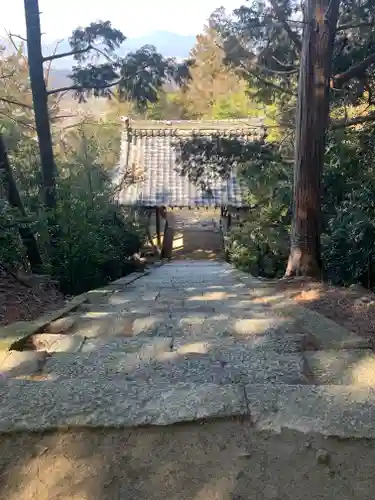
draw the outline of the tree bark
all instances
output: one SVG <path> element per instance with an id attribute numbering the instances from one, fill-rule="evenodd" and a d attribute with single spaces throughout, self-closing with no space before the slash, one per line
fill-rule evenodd
<path id="1" fill-rule="evenodd" d="M 293 212 L 290 255 L 285 276 L 303 275 L 317 277 L 321 275 L 320 239 L 321 231 L 321 180 L 324 162 L 325 142 L 329 116 L 329 91 L 332 66 L 333 47 L 337 24 L 340 0 L 307 0 L 306 5 L 304 31 L 303 35 L 296 119 L 296 133 L 294 175 Z"/>
<path id="2" fill-rule="evenodd" d="M 29 70 L 34 109 L 37 134 L 39 143 L 45 207 L 54 213 L 56 206 L 56 168 L 54 159 L 53 148 L 49 117 L 48 104 L 48 96 L 44 77 L 42 47 L 41 44 L 41 33 L 39 7 L 38 0 L 24 0 L 25 15 L 27 32 L 27 41 Z"/>
<path id="3" fill-rule="evenodd" d="M 47 219 L 49 238 L 49 250 L 52 273 L 58 277 L 57 249 L 60 232 L 58 225 L 56 209 L 56 180 L 57 172 L 54 158 L 52 138 L 50 125 L 48 105 L 48 94 L 44 77 L 43 58 L 41 40 L 41 32 L 39 6 L 38 0 L 24 0 L 25 16 L 26 21 L 29 73 L 35 117 L 35 121 L 40 154 L 42 179 L 42 189 Z"/>
<path id="4" fill-rule="evenodd" d="M 0 173 L 1 179 L 9 205 L 17 209 L 23 217 L 26 217 L 26 213 L 14 179 L 2 135 L 0 133 Z M 19 227 L 18 230 L 27 254 L 30 265 L 31 271 L 36 274 L 41 274 L 43 271 L 43 263 L 36 240 L 30 228 L 26 227 Z"/>

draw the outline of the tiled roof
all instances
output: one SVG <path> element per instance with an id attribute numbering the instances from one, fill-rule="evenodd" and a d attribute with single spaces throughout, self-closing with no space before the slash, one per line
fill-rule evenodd
<path id="1" fill-rule="evenodd" d="M 193 121 L 161 122 L 149 121 L 137 122 L 125 128 L 122 142 L 120 162 L 116 172 L 116 182 L 118 186 L 118 200 L 120 204 L 128 206 L 139 206 L 200 207 L 219 206 L 246 207 L 246 190 L 236 175 L 234 168 L 228 178 L 224 180 L 218 177 L 213 177 L 210 181 L 210 187 L 209 191 L 189 180 L 188 176 L 182 176 L 178 170 L 179 141 L 195 137 L 235 137 L 245 141 L 249 141 L 260 137 L 264 131 L 260 121 L 238 120 L 224 121 Z M 125 186 L 132 178 L 133 184 Z"/>

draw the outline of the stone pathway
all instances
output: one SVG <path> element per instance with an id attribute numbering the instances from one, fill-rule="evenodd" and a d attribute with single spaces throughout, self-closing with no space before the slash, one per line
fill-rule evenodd
<path id="1" fill-rule="evenodd" d="M 160 267 L 130 284 L 126 278 L 100 290 L 90 292 L 86 301 L 68 317 L 52 324 L 47 332 L 34 337 L 34 348 L 40 364 L 33 370 L 12 365 L 5 370 L 0 384 L 0 431 L 41 430 L 76 426 L 111 427 L 169 424 L 202 419 L 237 416 L 248 419 L 256 429 L 278 430 L 284 427 L 296 430 L 349 437 L 375 437 L 374 355 L 367 345 L 333 323 L 274 294 L 270 288 L 220 262 L 175 261 Z"/>

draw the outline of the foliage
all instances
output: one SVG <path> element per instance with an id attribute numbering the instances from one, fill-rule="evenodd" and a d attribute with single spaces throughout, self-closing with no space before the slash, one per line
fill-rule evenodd
<path id="1" fill-rule="evenodd" d="M 102 285 L 127 273 L 131 270 L 126 258 L 138 250 L 144 237 L 143 221 L 133 213 L 121 211 L 114 202 L 110 181 L 111 169 L 116 163 L 120 146 L 120 128 L 115 122 L 85 121 L 65 130 L 56 131 L 54 135 L 56 161 L 59 173 L 58 182 L 58 212 L 60 231 L 56 258 L 59 264 L 57 277 L 62 291 L 69 294 L 82 292 L 91 288 Z M 47 219 L 42 200 L 38 145 L 35 139 L 32 110 L 20 105 L 0 101 L 0 125 L 5 138 L 14 177 L 27 214 L 26 222 L 0 195 L 0 256 L 0 261 L 16 268 L 29 269 L 23 245 L 17 232 L 20 225 L 25 224 L 33 231 L 44 259 L 46 273 L 52 272 L 48 264 L 48 241 Z M 25 72 L 23 95 L 16 92 L 16 87 L 21 85 L 20 73 L 25 57 L 1 58 L 1 71 L 10 73 L 15 69 L 15 82 L 10 79 L 0 79 L 0 98 L 11 87 L 13 100 L 24 103 L 28 97 L 27 72 Z M 15 120 L 8 119 L 7 110 L 9 105 Z M 4 191 L 0 185 L 0 194 Z"/>
<path id="2" fill-rule="evenodd" d="M 374 184 L 372 149 L 367 144 L 372 135 L 369 128 L 354 129 L 350 133 L 342 128 L 347 124 L 371 122 L 375 116 L 373 107 L 374 65 L 372 61 L 374 50 L 374 1 L 342 0 L 334 50 L 331 85 L 330 114 L 334 132 L 330 133 L 325 161 L 323 207 L 323 256 L 327 278 L 337 283 L 359 281 L 369 286 L 374 280 L 372 259 L 374 214 L 372 209 Z M 268 198 L 269 203 L 250 211 L 242 226 L 232 230 L 232 258 L 240 265 L 265 275 L 279 275 L 285 255 L 285 238 L 290 228 L 292 190 L 291 161 L 294 155 L 294 127 L 303 24 L 303 3 L 293 0 L 258 0 L 247 3 L 229 15 L 221 8 L 211 16 L 210 26 L 216 30 L 225 54 L 224 61 L 230 71 L 242 81 L 246 80 L 248 93 L 260 106 L 266 117 L 266 123 L 272 125 L 270 137 L 289 170 L 289 183 L 284 184 L 285 196 Z M 268 160 L 262 157 L 256 168 L 243 170 L 244 180 L 250 185 L 253 198 L 262 199 L 264 195 L 255 182 Z M 274 165 L 276 177 L 268 179 L 270 191 L 283 176 Z M 229 99 L 222 98 L 225 103 L 218 116 L 230 116 Z M 277 229 L 277 238 L 270 232 L 270 227 Z M 272 255 L 272 265 L 268 265 L 270 251 Z M 346 243 L 349 234 L 354 243 Z M 260 262 L 267 256 L 267 266 Z M 212 161 L 207 157 L 203 159 L 208 164 Z M 239 163 L 244 164 L 244 160 L 239 158 Z"/>
<path id="3" fill-rule="evenodd" d="M 256 1 L 247 3 L 228 17 L 222 9 L 215 12 L 203 34 L 198 37 L 189 61 L 182 65 L 173 60 L 163 58 L 154 47 L 145 47 L 122 58 L 115 54 L 125 37 L 108 23 L 100 22 L 75 30 L 70 41 L 77 63 L 73 72 L 76 89 L 81 97 L 98 96 L 116 97 L 115 111 L 104 122 L 85 122 L 67 132 L 55 134 L 56 162 L 59 170 L 58 191 L 58 214 L 61 231 L 58 253 L 60 284 L 66 293 L 76 293 L 101 284 L 124 273 L 124 258 L 138 249 L 144 236 L 143 219 L 130 212 L 120 211 L 113 201 L 110 175 L 119 147 L 119 128 L 109 118 L 122 114 L 151 119 L 221 119 L 262 116 L 271 127 L 268 139 L 232 137 L 196 138 L 178 143 L 178 168 L 209 192 L 212 175 L 226 177 L 235 166 L 248 188 L 250 209 L 239 225 L 235 225 L 230 234 L 230 257 L 236 265 L 253 273 L 268 277 L 281 276 L 288 256 L 289 236 L 291 227 L 295 108 L 300 58 L 299 44 L 303 25 L 300 2 L 294 0 Z M 353 130 L 333 126 L 328 138 L 323 179 L 322 213 L 324 273 L 330 281 L 340 284 L 359 282 L 367 286 L 375 287 L 375 159 L 374 126 L 362 125 Z M 26 222 L 38 237 L 38 243 L 45 257 L 47 244 L 46 216 L 41 203 L 39 164 L 27 74 L 27 61 L 21 52 L 8 59 L 0 57 L 0 125 L 6 136 L 12 168 L 30 220 Z M 335 45 L 330 110 L 332 122 L 371 115 L 373 107 L 374 64 L 347 81 L 341 77 L 351 67 L 371 54 L 375 48 L 373 25 L 374 0 L 342 0 L 339 24 Z M 3 201 L 0 205 L 0 259 L 11 264 L 26 265 L 25 254 L 17 231 L 18 215 Z M 53 117 L 59 107 L 52 101 Z"/>
<path id="4" fill-rule="evenodd" d="M 60 274 L 59 279 L 63 292 L 75 293 L 86 290 L 120 277 L 128 272 L 126 258 L 139 251 L 145 230 L 132 212 L 122 212 L 113 199 L 113 188 L 110 182 L 111 168 L 115 165 L 113 156 L 119 149 L 119 137 L 115 137 L 113 125 L 98 123 L 82 123 L 63 137 L 63 144 L 58 166 L 60 172 L 58 218 L 62 234 L 58 249 L 58 255 Z"/>
<path id="5" fill-rule="evenodd" d="M 249 98 L 244 87 L 239 84 L 239 90 L 228 94 L 222 94 L 213 102 L 211 110 L 204 118 L 208 118 L 220 120 L 242 118 L 247 118 L 250 116 L 256 116 L 261 114 L 259 107 L 250 103 Z"/>
<path id="6" fill-rule="evenodd" d="M 59 281 L 64 292 L 80 292 L 120 277 L 124 274 L 126 257 L 138 251 L 141 244 L 141 232 L 131 213 L 122 213 L 112 200 L 112 190 L 109 176 L 100 160 L 101 153 L 96 138 L 89 137 L 81 128 L 81 148 L 77 153 L 68 153 L 64 163 L 59 164 L 62 173 L 59 185 L 59 219 L 62 235 L 59 245 L 58 254 L 60 274 Z"/>
<path id="7" fill-rule="evenodd" d="M 148 104 L 147 108 L 145 111 L 145 118 L 153 120 L 180 120 L 189 118 L 189 114 L 184 103 L 181 92 L 177 91 L 172 91 L 168 92 L 163 90 L 159 92 L 157 102 Z"/>
<path id="8" fill-rule="evenodd" d="M 158 98 L 158 92 L 173 74 L 173 65 L 171 61 L 166 59 L 156 51 L 155 46 L 145 46 L 135 52 L 127 55 L 122 62 L 120 71 L 121 81 L 119 87 L 121 96 L 132 100 L 136 102 L 140 108 L 145 108 L 148 102 L 153 103 L 157 102 Z"/>
<path id="9" fill-rule="evenodd" d="M 288 208 L 282 204 L 275 204 L 269 203 L 269 206 L 263 206 L 251 211 L 240 225 L 233 228 L 230 233 L 229 256 L 232 263 L 241 269 L 251 273 L 256 276 L 273 277 L 280 277 L 284 274 L 286 261 L 288 257 L 289 249 L 289 234 L 290 226 L 285 219 L 289 219 L 288 214 Z"/>
<path id="10" fill-rule="evenodd" d="M 357 282 L 372 289 L 375 285 L 375 158 L 374 128 L 369 126 L 358 131 L 341 131 L 331 136 L 326 154 L 326 162 L 323 180 L 323 245 L 322 252 L 325 278 L 335 284 L 346 285 Z M 241 171 L 252 191 L 252 203 L 256 206 L 243 218 L 241 226 L 235 226 L 230 234 L 231 242 L 230 256 L 234 264 L 253 273 L 268 277 L 282 276 L 288 255 L 288 235 L 290 231 L 292 190 L 291 189 L 291 165 L 280 166 L 279 162 L 271 162 L 269 173 L 263 177 L 264 167 L 250 163 Z M 272 191 L 279 184 L 278 190 Z"/>
<path id="11" fill-rule="evenodd" d="M 190 79 L 185 85 L 182 92 L 182 99 L 189 114 L 193 118 L 237 118 L 252 115 L 253 108 L 246 94 L 246 82 L 238 77 L 233 70 L 224 64 L 225 52 L 221 46 L 222 41 L 218 33 L 212 26 L 208 25 L 205 29 L 203 34 L 197 36 L 196 44 L 191 52 Z"/>
<path id="12" fill-rule="evenodd" d="M 17 217 L 17 213 L 9 207 L 8 203 L 0 196 L 0 264 L 5 262 L 14 268 L 22 264 L 27 265 L 27 261 L 25 255 L 25 250 L 21 243 L 19 234 L 17 228 L 18 228 Z"/>
<path id="13" fill-rule="evenodd" d="M 290 222 L 291 187 L 292 170 L 289 164 L 284 162 L 277 144 L 272 142 L 265 142 L 264 138 L 252 138 L 239 136 L 218 137 L 197 137 L 190 140 L 181 140 L 178 145 L 177 158 L 179 171 L 188 175 L 193 182 L 199 183 L 206 192 L 211 192 L 210 182 L 213 176 L 228 177 L 235 167 L 248 189 L 248 204 L 250 208 L 246 217 L 242 217 L 241 223 L 233 228 L 230 233 L 229 252 L 231 261 L 242 269 L 269 277 L 281 274 L 285 266 L 285 261 L 288 255 Z"/>
<path id="14" fill-rule="evenodd" d="M 69 40 L 72 48 L 74 58 L 77 64 L 73 68 L 72 76 L 77 97 L 82 101 L 91 95 L 110 98 L 113 94 L 113 87 L 117 87 L 119 97 L 124 100 L 130 100 L 136 103 L 140 109 L 144 109 L 148 103 L 155 103 L 158 99 L 158 93 L 166 82 L 173 80 L 181 85 L 190 77 L 189 68 L 190 62 L 178 63 L 173 58 L 165 58 L 158 52 L 154 46 L 146 45 L 134 52 L 130 52 L 123 57 L 118 56 L 116 51 L 126 39 L 122 32 L 113 28 L 110 22 L 97 21 L 84 28 L 80 27 L 75 30 Z"/>
<path id="15" fill-rule="evenodd" d="M 226 56 L 225 62 L 239 75 L 247 81 L 253 97 L 262 103 L 276 103 L 284 115 L 279 117 L 279 123 L 293 127 L 293 116 L 297 89 L 303 22 L 303 3 L 295 0 L 281 0 L 268 2 L 258 0 L 245 4 L 228 16 L 222 7 L 211 15 L 211 22 L 222 38 Z M 355 0 L 341 0 L 340 5 L 340 14 L 335 43 L 332 73 L 332 86 L 334 90 L 331 95 L 331 108 L 341 107 L 342 114 L 348 106 L 359 106 L 365 98 L 371 106 L 374 81 L 374 66 L 366 65 L 363 69 L 356 71 L 351 79 L 343 79 L 342 76 L 347 70 L 373 53 L 375 45 L 374 30 L 374 0 L 359 1 Z"/>
<path id="16" fill-rule="evenodd" d="M 327 277 L 334 283 L 347 284 L 359 282 L 365 286 L 375 286 L 375 186 L 374 164 L 375 156 L 373 135 L 375 128 L 371 125 L 357 131 L 341 133 L 335 137 L 331 138 L 331 146 L 328 151 L 324 179 L 325 191 L 324 189 L 323 208 L 324 220 L 323 255 Z"/>

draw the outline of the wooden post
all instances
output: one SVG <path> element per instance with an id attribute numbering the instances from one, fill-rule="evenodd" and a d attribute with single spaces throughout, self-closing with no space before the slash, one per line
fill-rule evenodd
<path id="1" fill-rule="evenodd" d="M 160 251 L 161 245 L 161 238 L 160 219 L 160 208 L 158 207 L 157 206 L 155 211 L 156 215 L 156 226 L 157 240 L 157 244 Z"/>
<path id="2" fill-rule="evenodd" d="M 228 209 L 227 221 L 227 225 L 228 231 L 231 229 L 232 221 L 232 216 L 229 210 Z"/>

